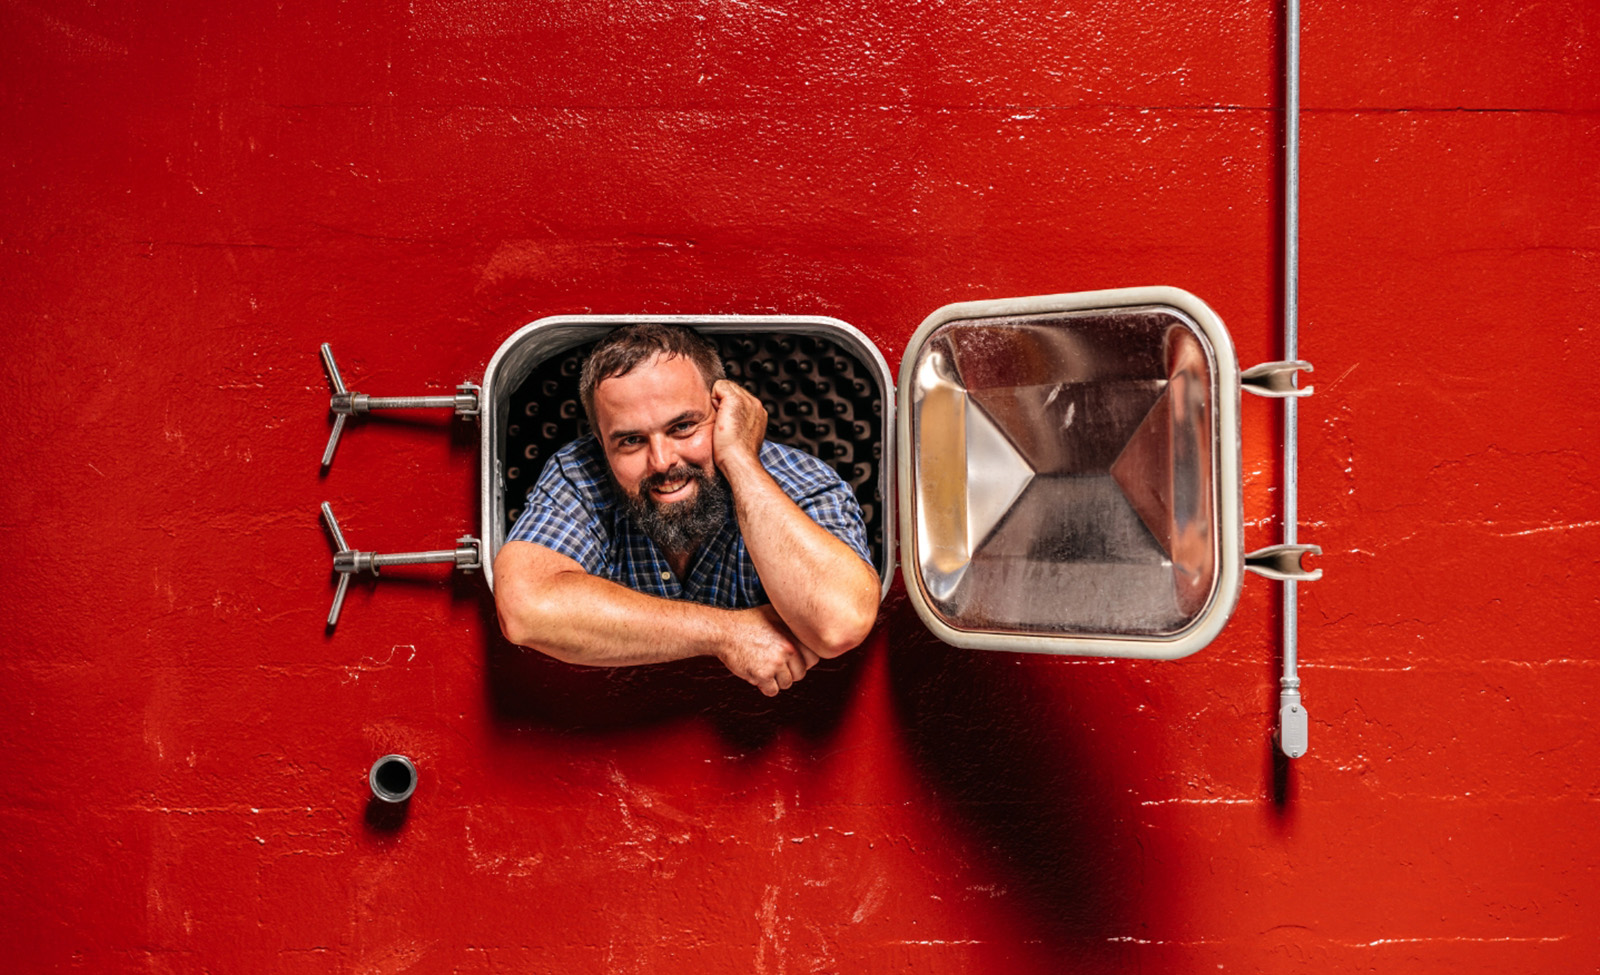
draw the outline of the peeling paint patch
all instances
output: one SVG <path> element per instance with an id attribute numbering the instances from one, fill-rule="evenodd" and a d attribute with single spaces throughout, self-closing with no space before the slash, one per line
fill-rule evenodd
<path id="1" fill-rule="evenodd" d="M 857 906 L 851 917 L 851 923 L 859 924 L 877 911 L 882 906 L 887 888 L 887 879 L 879 875 L 873 881 Z"/>

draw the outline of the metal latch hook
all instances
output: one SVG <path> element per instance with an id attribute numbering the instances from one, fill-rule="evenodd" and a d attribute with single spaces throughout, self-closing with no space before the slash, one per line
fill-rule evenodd
<path id="1" fill-rule="evenodd" d="M 1301 560 L 1304 555 L 1322 555 L 1322 549 L 1315 545 L 1291 544 L 1276 544 L 1246 554 L 1244 561 L 1245 568 L 1264 577 L 1279 581 L 1316 581 L 1322 577 L 1322 569 L 1307 570 L 1302 567 Z"/>
<path id="2" fill-rule="evenodd" d="M 457 549 L 388 554 L 355 551 L 348 546 L 328 503 L 322 502 L 321 512 L 336 548 L 333 558 L 333 568 L 340 576 L 326 626 L 331 629 L 337 624 L 351 576 L 363 571 L 369 571 L 376 577 L 382 567 L 387 566 L 440 563 L 451 563 L 457 568 L 467 572 L 481 568 L 481 541 L 471 536 L 463 536 L 457 540 Z"/>
<path id="3" fill-rule="evenodd" d="M 478 415 L 480 411 L 479 396 L 480 388 L 471 382 L 458 384 L 456 395 L 448 396 L 377 397 L 350 391 L 345 387 L 328 343 L 320 345 L 320 353 L 332 390 L 329 407 L 335 415 L 335 423 L 320 464 L 326 469 L 331 463 L 347 417 L 382 409 L 451 408 L 459 416 L 465 418 Z"/>
<path id="4" fill-rule="evenodd" d="M 1313 371 L 1312 363 L 1304 360 L 1286 360 L 1260 363 L 1240 373 L 1241 388 L 1256 395 L 1271 398 L 1302 397 L 1310 395 L 1315 391 L 1313 386 L 1299 387 L 1295 385 L 1296 373 Z"/>

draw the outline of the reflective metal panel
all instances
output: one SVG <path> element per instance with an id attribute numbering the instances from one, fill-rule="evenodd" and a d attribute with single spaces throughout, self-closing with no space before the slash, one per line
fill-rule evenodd
<path id="1" fill-rule="evenodd" d="M 924 618 L 958 644 L 1062 652 L 1120 653 L 1118 648 L 1085 649 L 1085 639 L 1173 642 L 1197 627 L 1220 603 L 1225 618 L 1237 590 L 1237 569 L 1223 574 L 1217 453 L 1236 448 L 1236 431 L 1222 432 L 1218 413 L 1219 359 L 1207 330 L 1177 306 L 1151 304 L 967 317 L 925 323 L 902 365 L 903 435 L 910 450 L 903 504 L 907 505 L 903 546 L 909 586 Z M 1027 638 L 1075 637 L 1077 646 L 1061 650 Z M 1223 375 L 1236 374 L 1229 346 Z M 988 634 L 988 640 L 961 640 L 961 634 Z M 1008 636 L 1023 638 L 1023 645 L 1005 646 Z M 1226 394 L 1237 399 L 1236 380 Z"/>

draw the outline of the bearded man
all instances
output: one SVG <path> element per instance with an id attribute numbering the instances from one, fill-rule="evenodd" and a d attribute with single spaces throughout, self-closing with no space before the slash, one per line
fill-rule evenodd
<path id="1" fill-rule="evenodd" d="M 791 686 L 821 659 L 834 657 L 861 643 L 875 622 L 881 581 L 870 560 L 862 514 L 851 490 L 828 465 L 800 451 L 764 441 L 768 413 L 754 396 L 727 379 L 715 346 L 689 328 L 651 323 L 620 328 L 599 342 L 584 365 L 579 392 L 593 432 L 560 449 L 547 463 L 494 565 L 497 612 L 506 638 L 572 664 L 625 666 L 711 655 L 770 697 Z"/>

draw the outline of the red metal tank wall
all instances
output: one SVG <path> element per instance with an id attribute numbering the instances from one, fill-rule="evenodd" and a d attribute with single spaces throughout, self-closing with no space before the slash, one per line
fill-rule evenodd
<path id="1" fill-rule="evenodd" d="M 1219 310 L 1245 363 L 1280 357 L 1281 15 L 1267 2 L 941 3 L 445 2 L 288 4 L 10 3 L 0 10 L 4 440 L 0 738 L 11 761 L 0 799 L 0 943 L 10 971 L 694 972 L 1591 971 L 1600 951 L 1600 774 L 1593 756 L 1600 504 L 1592 381 L 1600 291 L 1600 9 L 1591 3 L 1310 4 L 1305 12 L 1302 352 L 1318 366 L 1303 413 L 1302 537 L 1325 547 L 1325 580 L 1302 588 L 1302 654 L 1312 749 L 1292 766 L 1275 760 L 1277 588 L 1253 578 L 1221 639 L 1177 664 L 1052 658 L 950 650 L 927 635 L 896 586 L 868 643 L 771 702 L 708 662 L 621 672 L 582 671 L 507 646 L 481 581 L 423 568 L 354 587 L 336 635 L 322 632 L 333 582 L 316 504 L 329 499 L 359 549 L 440 548 L 476 525 L 472 428 L 433 415 L 355 423 L 325 478 L 316 467 L 329 425 L 317 343 L 331 342 L 354 389 L 387 394 L 451 390 L 527 320 L 570 311 L 831 314 L 859 326 L 895 366 L 916 323 L 948 301 L 1156 283 L 1187 288 Z M 1278 406 L 1244 403 L 1247 545 L 1276 541 Z M 422 782 L 402 821 L 368 806 L 365 769 L 389 750 L 414 757 Z"/>

